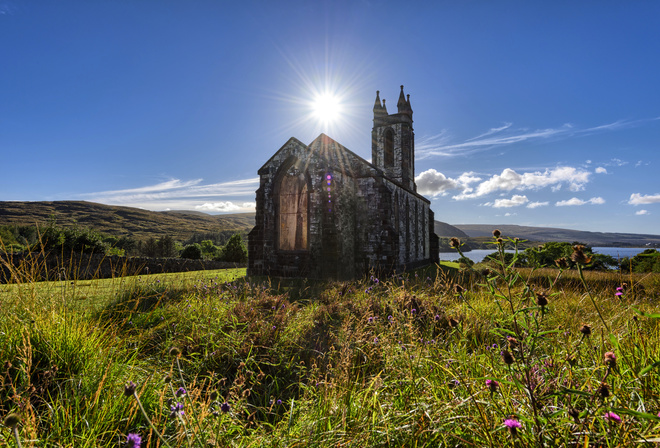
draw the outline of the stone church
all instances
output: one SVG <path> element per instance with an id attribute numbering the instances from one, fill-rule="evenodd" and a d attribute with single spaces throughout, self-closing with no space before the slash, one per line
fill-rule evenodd
<path id="1" fill-rule="evenodd" d="M 414 133 L 410 96 L 405 97 L 402 85 L 396 113 L 389 114 L 377 91 L 373 110 L 372 159 L 370 163 L 322 133 L 309 146 L 292 137 L 259 169 L 260 186 L 256 192 L 256 224 L 248 238 L 248 275 L 349 279 L 361 277 L 373 271 L 399 272 L 438 261 L 438 238 L 434 232 L 434 214 L 430 207 L 430 201 L 416 192 L 414 161 Z"/>

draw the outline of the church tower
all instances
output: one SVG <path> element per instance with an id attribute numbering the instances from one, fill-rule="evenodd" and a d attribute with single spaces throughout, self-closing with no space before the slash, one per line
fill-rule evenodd
<path id="1" fill-rule="evenodd" d="M 414 137 L 412 117 L 413 113 L 410 103 L 410 95 L 405 97 L 403 84 L 397 104 L 397 113 L 389 115 L 387 111 L 384 98 L 381 102 L 378 90 L 373 110 L 374 115 L 372 133 L 372 164 L 385 172 L 388 176 L 402 184 L 406 188 L 412 191 L 416 191 L 416 185 L 414 181 Z"/>

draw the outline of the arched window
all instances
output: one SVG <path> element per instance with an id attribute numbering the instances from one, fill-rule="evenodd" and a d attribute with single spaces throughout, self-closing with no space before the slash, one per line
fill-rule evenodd
<path id="1" fill-rule="evenodd" d="M 278 248 L 281 250 L 308 250 L 308 188 L 305 175 L 293 166 L 288 171 L 281 176 L 278 191 L 279 217 L 278 215 L 279 235 Z"/>
<path id="2" fill-rule="evenodd" d="M 386 168 L 394 166 L 394 137 L 392 129 L 387 129 L 384 134 L 384 165 Z"/>

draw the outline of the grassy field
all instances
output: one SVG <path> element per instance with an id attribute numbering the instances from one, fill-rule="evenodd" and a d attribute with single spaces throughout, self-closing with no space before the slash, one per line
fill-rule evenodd
<path id="1" fill-rule="evenodd" d="M 389 278 L 373 277 L 351 282 L 277 281 L 245 278 L 242 270 L 143 276 L 105 280 L 0 285 L 2 312 L 0 319 L 0 413 L 6 424 L 0 427 L 0 446 L 14 446 L 61 447 L 134 446 L 138 436 L 142 447 L 419 446 L 535 447 L 656 446 L 660 441 L 660 329 L 659 323 L 660 277 L 556 270 L 518 270 L 502 265 L 460 271 L 454 266 L 435 267 Z"/>

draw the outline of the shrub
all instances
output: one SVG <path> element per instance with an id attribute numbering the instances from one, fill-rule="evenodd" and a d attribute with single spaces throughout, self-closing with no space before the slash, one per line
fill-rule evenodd
<path id="1" fill-rule="evenodd" d="M 192 259 L 202 259 L 202 250 L 199 244 L 195 243 L 185 247 L 182 251 L 180 255 L 181 258 Z"/>
<path id="2" fill-rule="evenodd" d="M 222 257 L 224 261 L 235 262 L 240 262 L 238 263 L 246 262 L 248 258 L 248 254 L 247 249 L 243 243 L 242 238 L 240 234 L 236 234 L 230 238 L 223 250 L 223 255 Z"/>

